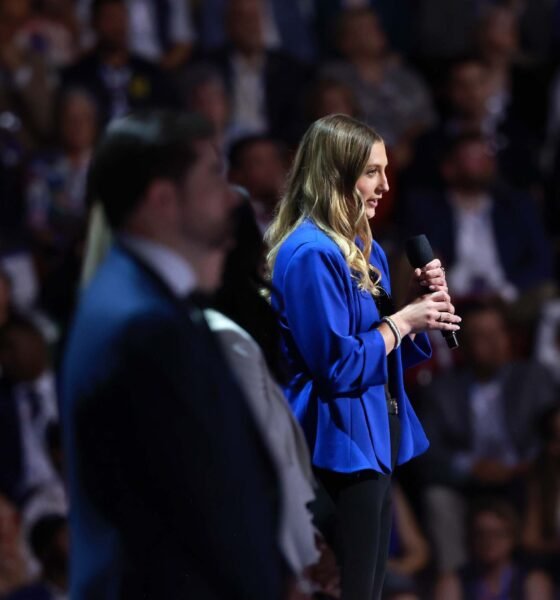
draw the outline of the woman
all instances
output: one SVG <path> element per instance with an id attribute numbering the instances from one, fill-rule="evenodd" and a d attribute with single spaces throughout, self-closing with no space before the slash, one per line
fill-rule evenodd
<path id="1" fill-rule="evenodd" d="M 374 217 L 379 200 L 388 189 L 386 175 L 387 159 L 383 140 L 370 128 L 347 116 L 335 115 L 322 118 L 312 124 L 302 139 L 276 219 L 267 232 L 273 289 L 273 304 L 279 314 L 284 346 L 291 372 L 286 391 L 289 400 L 306 434 L 316 474 L 334 503 L 337 521 L 335 546 L 342 568 L 342 598 L 363 600 L 380 597 L 390 534 L 390 475 L 394 467 L 424 451 L 429 444 L 403 389 L 403 369 L 429 356 L 430 350 L 424 331 L 434 329 L 457 331 L 459 321 L 447 294 L 445 276 L 438 259 L 415 271 L 412 293 L 426 292 L 396 313 L 390 306 L 390 283 L 385 253 L 372 239 L 368 220 Z"/>

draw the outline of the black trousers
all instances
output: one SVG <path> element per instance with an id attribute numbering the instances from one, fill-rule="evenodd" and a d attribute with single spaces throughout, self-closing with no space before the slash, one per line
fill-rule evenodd
<path id="1" fill-rule="evenodd" d="M 391 476 L 371 470 L 365 470 L 349 474 L 339 473 L 322 469 L 314 469 L 323 491 L 333 510 L 331 525 L 323 532 L 331 544 L 337 557 L 341 571 L 342 600 L 377 600 L 381 598 L 391 532 L 392 513 L 391 490 Z M 396 462 L 400 440 L 400 423 L 397 415 L 389 415 L 393 469 Z"/>

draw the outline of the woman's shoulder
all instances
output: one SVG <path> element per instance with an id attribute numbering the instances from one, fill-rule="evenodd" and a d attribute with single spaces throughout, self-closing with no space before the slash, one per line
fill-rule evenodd
<path id="1" fill-rule="evenodd" d="M 277 265 L 287 265 L 295 256 L 304 257 L 326 255 L 331 255 L 339 259 L 343 259 L 343 255 L 341 250 L 333 240 L 311 220 L 307 219 L 292 231 L 282 244 L 279 250 L 277 258 Z"/>

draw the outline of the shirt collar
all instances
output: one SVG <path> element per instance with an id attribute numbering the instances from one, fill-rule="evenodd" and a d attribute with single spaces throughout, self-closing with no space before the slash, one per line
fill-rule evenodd
<path id="1" fill-rule="evenodd" d="M 191 265 L 180 255 L 165 245 L 130 234 L 120 234 L 119 239 L 123 245 L 147 264 L 163 281 L 177 297 L 186 297 L 196 288 L 197 282 L 195 273 Z"/>

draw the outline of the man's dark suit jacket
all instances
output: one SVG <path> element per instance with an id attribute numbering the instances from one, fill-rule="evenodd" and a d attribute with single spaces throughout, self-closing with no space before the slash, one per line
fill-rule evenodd
<path id="1" fill-rule="evenodd" d="M 130 55 L 127 65 L 130 70 L 131 75 L 127 91 L 127 97 L 130 110 L 138 110 L 150 108 L 179 108 L 176 92 L 167 76 L 156 64 L 134 55 Z M 102 76 L 103 63 L 100 54 L 94 51 L 61 71 L 62 89 L 75 87 L 87 90 L 97 102 L 102 124 L 106 123 L 111 117 L 111 92 Z"/>
<path id="2" fill-rule="evenodd" d="M 451 484 L 465 484 L 465 474 L 458 472 L 453 463 L 458 454 L 470 454 L 474 448 L 474 430 L 471 416 L 470 392 L 475 382 L 473 375 L 468 369 L 454 370 L 440 376 L 422 393 L 421 406 L 419 412 L 430 442 L 430 449 L 419 461 L 422 476 L 428 483 Z M 506 429 L 520 462 L 531 458 L 538 445 L 538 419 L 554 403 L 557 392 L 550 374 L 544 367 L 532 362 L 516 362 L 505 367 L 502 373 L 502 392 L 501 397 Z"/>
<path id="3" fill-rule="evenodd" d="M 283 568 L 276 542 L 276 481 L 245 402 L 201 317 L 201 313 L 175 298 L 161 280 L 117 243 L 80 301 L 67 345 L 61 377 L 62 418 L 71 507 L 71 596 L 73 600 L 275 599 L 281 597 Z"/>
<path id="4" fill-rule="evenodd" d="M 290 144 L 297 144 L 305 129 L 305 123 L 303 115 L 304 108 L 300 100 L 302 91 L 310 80 L 311 70 L 304 64 L 280 52 L 274 51 L 267 51 L 265 55 L 264 78 L 263 82 L 265 99 L 265 109 L 269 124 L 268 133 L 273 136 Z M 233 79 L 233 66 L 232 61 L 233 49 L 227 47 L 202 57 L 205 63 L 210 63 L 218 69 L 222 76 L 230 93 L 232 92 Z"/>
<path id="5" fill-rule="evenodd" d="M 497 186 L 488 192 L 493 200 L 491 219 L 500 261 L 508 280 L 516 286 L 521 292 L 548 281 L 552 277 L 551 249 L 533 197 L 505 186 Z M 405 230 L 407 235 L 426 234 L 435 252 L 449 269 L 456 261 L 456 229 L 452 208 L 445 189 L 416 190 L 407 197 L 404 208 L 405 220 Z"/>

